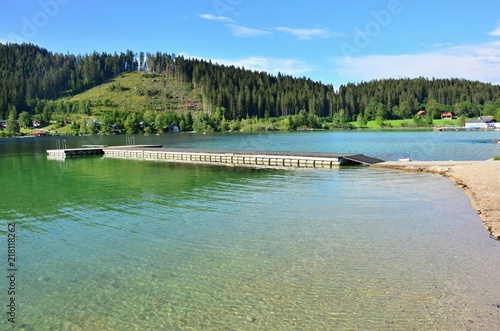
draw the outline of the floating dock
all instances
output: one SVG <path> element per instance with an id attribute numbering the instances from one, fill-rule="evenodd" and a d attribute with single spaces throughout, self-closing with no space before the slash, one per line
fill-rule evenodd
<path id="1" fill-rule="evenodd" d="M 97 155 L 103 155 L 107 158 L 118 158 L 123 159 L 146 160 L 199 164 L 211 164 L 218 165 L 235 166 L 283 168 L 333 168 L 338 166 L 362 164 L 367 165 L 383 162 L 383 160 L 378 159 L 359 154 L 341 154 L 331 153 L 297 152 L 255 151 L 246 151 L 210 150 L 178 148 L 164 148 L 161 146 L 142 145 L 132 146 L 127 146 L 105 147 L 99 148 L 95 147 L 91 148 L 48 150 L 49 158 L 56 159 L 63 159 L 67 157 L 73 157 Z"/>
<path id="2" fill-rule="evenodd" d="M 82 147 L 84 148 L 65 149 L 61 149 L 47 150 L 49 160 L 50 159 L 64 159 L 74 157 L 80 157 L 98 155 L 104 155 L 103 148 L 93 147 Z"/>
<path id="3" fill-rule="evenodd" d="M 247 166 L 282 167 L 315 168 L 331 168 L 336 166 L 354 164 L 372 164 L 384 161 L 359 154 L 345 154 L 325 153 L 303 152 L 247 151 L 208 150 L 194 149 L 172 148 L 140 148 L 134 147 L 105 148 L 104 153 L 105 157 L 176 162 L 214 164 L 224 165 Z"/>
<path id="4" fill-rule="evenodd" d="M 67 148 L 47 150 L 48 158 L 51 159 L 62 159 L 79 157 L 94 156 L 104 155 L 105 154 L 104 150 L 109 147 L 106 145 L 83 145 L 82 148 L 75 148 L 67 149 Z M 163 147 L 158 145 L 136 145 L 137 148 L 141 147 L 148 148 L 158 148 Z M 120 146 L 116 147 L 120 149 Z M 127 147 L 132 147 L 130 146 L 124 146 Z"/>

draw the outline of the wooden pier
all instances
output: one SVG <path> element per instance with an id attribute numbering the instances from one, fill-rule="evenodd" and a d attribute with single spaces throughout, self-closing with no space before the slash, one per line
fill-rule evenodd
<path id="1" fill-rule="evenodd" d="M 198 164 L 207 164 L 233 166 L 284 168 L 333 168 L 337 166 L 363 164 L 368 165 L 383 162 L 383 160 L 378 159 L 359 154 L 341 154 L 331 153 L 297 152 L 253 151 L 204 150 L 200 149 L 166 148 L 159 146 L 144 145 L 140 146 L 130 146 L 125 146 L 55 150 L 48 150 L 49 158 L 56 159 L 62 159 L 68 157 L 98 155 L 103 155 L 107 158 L 114 158 L 171 162 Z"/>
<path id="2" fill-rule="evenodd" d="M 264 167 L 326 168 L 331 168 L 342 165 L 371 164 L 382 162 L 384 161 L 359 154 L 347 154 L 300 152 L 253 151 L 204 150 L 200 149 L 168 148 L 147 148 L 136 146 L 127 146 L 125 147 L 109 147 L 104 149 L 104 153 L 105 157 L 114 158 L 162 161 L 171 162 L 224 165 L 235 166 Z"/>

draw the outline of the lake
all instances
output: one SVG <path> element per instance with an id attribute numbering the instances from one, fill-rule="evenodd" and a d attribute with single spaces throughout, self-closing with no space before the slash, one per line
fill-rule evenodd
<path id="1" fill-rule="evenodd" d="M 125 136 L 0 139 L 0 166 L 1 198 L 0 231 L 7 238 L 10 223 L 16 225 L 16 322 L 14 327 L 4 312 L 0 329 L 27 330 L 438 330 L 496 330 L 500 324 L 500 241 L 492 240 L 464 193 L 450 181 L 440 176 L 358 166 L 335 169 L 273 170 L 178 164 L 93 157 L 59 161 L 47 160 L 45 150 L 55 148 L 57 140 L 65 140 L 69 148 L 89 144 L 125 145 Z M 136 144 L 160 144 L 168 147 L 357 153 L 388 160 L 407 158 L 419 160 L 483 160 L 500 154 L 500 145 L 490 142 L 499 132 L 298 132 L 250 134 L 175 134 L 156 136 L 135 136 Z M 5 312 L 9 311 L 7 245 L 5 239 L 0 300 Z"/>

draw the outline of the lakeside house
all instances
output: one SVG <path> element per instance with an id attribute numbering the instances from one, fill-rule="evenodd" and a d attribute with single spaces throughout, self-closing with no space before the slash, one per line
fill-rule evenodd
<path id="1" fill-rule="evenodd" d="M 442 113 L 441 114 L 441 119 L 451 120 L 453 118 L 453 114 L 450 112 L 444 112 Z"/>
<path id="2" fill-rule="evenodd" d="M 38 137 L 47 136 L 48 134 L 47 132 L 43 130 L 38 129 L 33 131 L 28 135 Z"/>
<path id="3" fill-rule="evenodd" d="M 482 116 L 475 120 L 471 120 L 466 122 L 465 127 L 468 130 L 500 130 L 500 122 L 495 122 L 493 116 Z"/>
<path id="4" fill-rule="evenodd" d="M 427 113 L 425 110 L 421 110 L 417 112 L 417 115 L 423 117 L 424 117 L 428 114 Z"/>

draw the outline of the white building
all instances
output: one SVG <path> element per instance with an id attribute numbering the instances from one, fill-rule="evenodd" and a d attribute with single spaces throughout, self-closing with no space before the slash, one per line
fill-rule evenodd
<path id="1" fill-rule="evenodd" d="M 476 119 L 478 120 L 473 120 L 466 122 L 465 127 L 468 130 L 500 130 L 500 122 L 495 122 L 493 116 L 483 116 Z"/>

